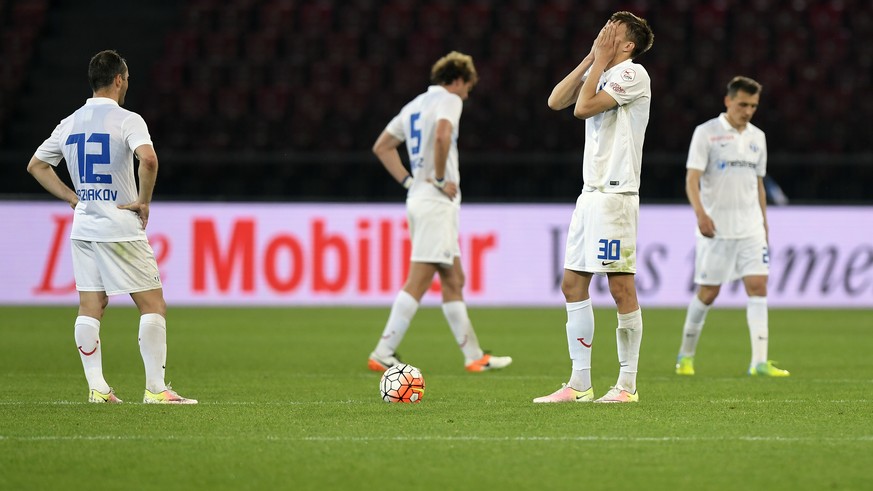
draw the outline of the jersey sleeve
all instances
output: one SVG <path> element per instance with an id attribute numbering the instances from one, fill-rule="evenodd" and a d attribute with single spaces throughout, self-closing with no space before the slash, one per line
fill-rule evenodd
<path id="1" fill-rule="evenodd" d="M 435 120 L 438 121 L 442 119 L 448 120 L 454 128 L 458 127 L 463 107 L 463 101 L 458 95 L 450 94 L 443 98 L 435 108 Z"/>
<path id="2" fill-rule="evenodd" d="M 61 125 L 59 124 L 54 130 L 49 138 L 48 138 L 39 146 L 34 155 L 38 159 L 55 167 L 63 158 L 60 141 Z"/>
<path id="3" fill-rule="evenodd" d="M 389 122 L 385 129 L 385 131 L 392 135 L 400 141 L 405 141 L 405 135 L 402 121 L 400 113 Z"/>
<path id="4" fill-rule="evenodd" d="M 610 74 L 602 90 L 610 94 L 620 107 L 627 104 L 649 93 L 649 88 L 650 84 L 648 74 L 640 68 L 633 66 L 627 66 Z"/>
<path id="5" fill-rule="evenodd" d="M 123 127 L 123 131 L 124 139 L 130 149 L 134 151 L 140 146 L 145 144 L 152 145 L 152 141 L 146 124 L 143 118 L 139 115 L 135 113 L 131 113 L 130 117 L 125 120 Z"/>
<path id="6" fill-rule="evenodd" d="M 709 143 L 702 126 L 698 126 L 695 130 L 692 137 L 689 149 L 686 165 L 686 169 L 693 169 L 705 171 L 709 160 Z"/>

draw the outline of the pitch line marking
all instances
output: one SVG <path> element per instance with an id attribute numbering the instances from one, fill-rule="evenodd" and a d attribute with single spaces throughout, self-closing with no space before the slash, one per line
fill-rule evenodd
<path id="1" fill-rule="evenodd" d="M 817 403 L 840 404 L 864 404 L 873 403 L 873 400 L 861 399 L 850 399 L 828 400 L 824 401 L 811 399 L 705 399 L 703 400 L 685 400 L 680 402 L 684 404 L 810 404 Z M 209 401 L 201 401 L 198 406 L 297 406 L 320 405 L 347 405 L 370 404 L 375 402 L 368 400 L 345 400 L 341 401 Z M 68 406 L 93 405 L 86 401 L 60 401 L 0 401 L 0 406 Z M 654 404 L 668 403 L 673 404 L 677 401 L 666 400 L 654 401 L 647 399 L 645 403 Z M 489 403 L 501 403 L 518 401 L 514 399 L 509 401 L 501 400 L 486 400 L 480 402 Z M 127 402 L 122 405 L 136 406 L 142 404 L 137 401 Z M 526 403 L 528 399 L 523 399 L 520 403 Z M 379 401 L 375 401 L 378 406 Z"/>
<path id="2" fill-rule="evenodd" d="M 663 443 L 727 442 L 731 441 L 773 443 L 840 443 L 854 442 L 858 443 L 873 442 L 873 435 L 865 435 L 854 437 L 783 437 L 779 436 L 689 437 L 674 436 L 652 437 L 623 437 L 588 435 L 556 437 L 552 436 L 485 437 L 477 436 L 409 436 L 387 437 L 344 437 L 322 436 L 296 437 L 268 436 L 258 437 L 232 436 L 144 436 L 128 435 L 124 436 L 110 435 L 52 435 L 18 436 L 0 435 L 0 441 L 19 442 L 70 441 L 193 441 L 228 440 L 306 442 L 439 442 L 518 442 L 522 443 L 537 442 L 616 442 Z"/>
<path id="3" fill-rule="evenodd" d="M 204 401 L 197 404 L 200 406 L 292 406 L 315 405 L 342 405 L 365 404 L 373 401 L 353 400 L 345 400 L 343 401 L 240 401 L 224 401 L 220 402 Z M 53 405 L 62 406 L 95 405 L 86 401 L 61 401 L 0 401 L 0 406 L 12 406 Z M 119 406 L 131 405 L 130 406 L 144 405 L 137 401 L 123 403 Z M 117 407 L 120 405 L 109 405 L 112 407 Z"/>

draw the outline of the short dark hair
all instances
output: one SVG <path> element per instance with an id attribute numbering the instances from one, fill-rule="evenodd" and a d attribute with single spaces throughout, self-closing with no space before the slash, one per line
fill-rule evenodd
<path id="1" fill-rule="evenodd" d="M 646 20 L 628 11 L 620 11 L 615 13 L 610 17 L 610 21 L 623 23 L 626 27 L 627 36 L 635 45 L 631 58 L 635 58 L 641 55 L 647 51 L 652 47 L 654 39 L 654 35 L 651 28 Z"/>
<path id="2" fill-rule="evenodd" d="M 90 61 L 88 72 L 89 83 L 93 92 L 112 84 L 116 75 L 124 75 L 127 70 L 126 61 L 114 50 L 104 50 L 94 55 Z"/>
<path id="3" fill-rule="evenodd" d="M 453 51 L 441 58 L 432 66 L 431 75 L 431 82 L 435 84 L 446 85 L 450 84 L 455 80 L 460 77 L 466 82 L 473 82 L 474 86 L 478 81 L 478 76 L 471 56 L 455 51 Z"/>
<path id="4" fill-rule="evenodd" d="M 753 79 L 743 76 L 734 76 L 727 85 L 727 95 L 732 98 L 736 96 L 739 91 L 745 92 L 751 95 L 755 95 L 762 90 L 762 85 Z"/>

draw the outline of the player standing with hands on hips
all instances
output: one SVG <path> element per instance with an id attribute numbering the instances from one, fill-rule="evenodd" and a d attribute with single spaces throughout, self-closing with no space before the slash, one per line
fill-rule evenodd
<path id="1" fill-rule="evenodd" d="M 769 272 L 768 229 L 766 217 L 766 197 L 764 179 L 766 174 L 767 154 L 765 134 L 750 122 L 759 105 L 762 86 L 750 77 L 736 76 L 729 82 L 724 100 L 726 112 L 698 126 L 693 133 L 687 161 L 686 192 L 697 219 L 695 278 L 698 290 L 688 307 L 676 369 L 678 375 L 694 375 L 694 356 L 707 313 L 720 292 L 721 284 L 742 278 L 748 298 L 746 314 L 751 340 L 751 361 L 747 374 L 755 376 L 786 377 L 790 372 L 777 368 L 768 358 L 768 336 L 767 280 Z"/>
<path id="2" fill-rule="evenodd" d="M 395 351 L 408 329 L 423 296 L 429 288 L 436 273 L 440 276 L 444 315 L 464 356 L 466 371 L 480 372 L 507 367 L 512 361 L 511 357 L 490 355 L 482 350 L 468 315 L 462 292 L 465 279 L 460 260 L 459 233 L 459 213 L 461 198 L 457 141 L 463 104 L 478 79 L 472 57 L 453 51 L 436 62 L 430 71 L 433 85 L 402 108 L 399 114 L 392 119 L 374 144 L 373 151 L 394 179 L 408 190 L 406 205 L 409 230 L 412 246 L 409 273 L 403 288 L 396 297 L 380 340 L 368 360 L 369 370 L 382 371 L 400 363 Z M 411 175 L 404 166 L 397 149 L 405 141 L 410 161 Z"/>
<path id="3" fill-rule="evenodd" d="M 554 393 L 534 399 L 535 403 L 585 402 L 626 403 L 639 401 L 636 382 L 643 325 L 635 287 L 637 226 L 639 213 L 639 193 L 643 143 L 650 112 L 651 88 L 650 78 L 644 67 L 632 61 L 652 47 L 654 36 L 646 20 L 622 10 L 613 14 L 597 36 L 589 53 L 552 91 L 548 103 L 552 110 L 561 110 L 575 104 L 574 117 L 586 120 L 583 165 L 583 189 L 577 201 L 568 231 L 562 288 L 566 301 L 567 318 L 566 331 L 572 370 L 569 381 Z M 594 315 L 588 288 L 594 274 L 607 274 L 610 292 L 617 306 L 617 347 L 620 369 L 617 383 L 595 402 L 591 378 L 591 355 L 594 338 Z"/>
<path id="4" fill-rule="evenodd" d="M 139 343 L 146 376 L 144 403 L 165 404 L 196 404 L 197 400 L 181 397 L 165 383 L 166 345 L 166 308 L 157 263 L 145 232 L 158 168 L 158 161 L 146 124 L 140 115 L 122 108 L 129 83 L 129 72 L 125 60 L 115 51 L 107 50 L 95 54 L 89 64 L 88 75 L 93 94 L 82 107 L 60 122 L 51 135 L 36 151 L 26 169 L 51 195 L 68 202 L 75 211 L 71 231 L 72 261 L 75 280 L 80 300 L 78 316 L 75 323 L 75 338 L 89 387 L 89 401 L 93 403 L 122 403 L 103 376 L 100 338 L 100 323 L 110 295 L 129 293 L 140 312 Z M 53 169 L 64 158 L 76 191 L 62 182 Z M 139 191 L 134 175 L 134 155 L 139 159 Z"/>

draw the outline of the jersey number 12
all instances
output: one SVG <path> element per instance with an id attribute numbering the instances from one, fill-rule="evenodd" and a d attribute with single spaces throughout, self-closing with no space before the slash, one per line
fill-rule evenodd
<path id="1" fill-rule="evenodd" d="M 65 145 L 76 145 L 76 149 L 78 164 L 79 183 L 91 183 L 108 184 L 112 183 L 112 176 L 109 174 L 96 174 L 94 171 L 94 165 L 103 165 L 110 164 L 110 158 L 109 143 L 110 135 L 107 133 L 93 133 L 86 139 L 86 133 L 70 134 Z M 86 141 L 89 143 L 98 143 L 100 146 L 100 153 L 85 154 L 85 145 Z"/>

